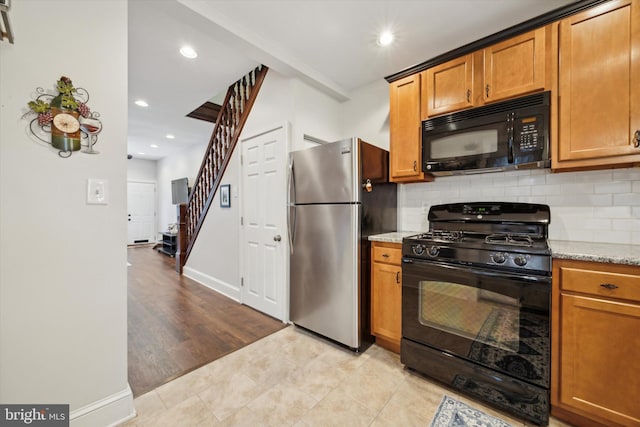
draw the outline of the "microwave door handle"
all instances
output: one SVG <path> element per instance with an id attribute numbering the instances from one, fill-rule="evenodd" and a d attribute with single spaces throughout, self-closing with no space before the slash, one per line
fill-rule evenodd
<path id="1" fill-rule="evenodd" d="M 509 113 L 507 121 L 507 126 L 508 148 L 508 163 L 513 165 L 514 161 L 514 146 L 513 148 L 514 131 L 515 113 Z"/>

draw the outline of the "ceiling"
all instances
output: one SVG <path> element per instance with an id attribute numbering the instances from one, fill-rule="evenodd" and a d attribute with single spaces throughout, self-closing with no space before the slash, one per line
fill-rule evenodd
<path id="1" fill-rule="evenodd" d="M 129 0 L 129 143 L 129 154 L 141 159 L 158 159 L 209 140 L 214 124 L 185 116 L 209 99 L 221 101 L 228 86 L 260 63 L 286 76 L 299 78 L 340 101 L 347 101 L 354 90 L 431 58 L 549 11 L 573 2 L 571 0 L 235 0 Z M 377 34 L 384 29 L 390 29 L 396 35 L 392 46 L 382 47 L 376 43 Z M 190 60 L 181 56 L 178 49 L 187 43 L 198 51 L 198 57 Z M 144 99 L 150 105 L 144 109 L 133 104 L 136 99 Z M 165 134 L 173 134 L 176 139 L 168 140 Z"/>

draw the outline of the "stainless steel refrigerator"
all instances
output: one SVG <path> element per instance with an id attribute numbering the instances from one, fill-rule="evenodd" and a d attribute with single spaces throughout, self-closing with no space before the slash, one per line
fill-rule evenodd
<path id="1" fill-rule="evenodd" d="M 293 323 L 356 350 L 371 341 L 370 330 L 370 252 L 369 235 L 396 230 L 396 207 L 397 201 L 396 184 L 388 182 L 388 152 L 355 138 L 292 152 L 290 156 L 289 200 L 290 278 L 290 318 Z"/>

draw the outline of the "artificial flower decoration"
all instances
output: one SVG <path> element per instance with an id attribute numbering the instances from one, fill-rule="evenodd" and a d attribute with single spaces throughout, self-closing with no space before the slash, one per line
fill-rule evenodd
<path id="1" fill-rule="evenodd" d="M 93 147 L 102 128 L 102 124 L 99 119 L 100 114 L 91 110 L 87 104 L 89 99 L 89 94 L 84 88 L 75 88 L 70 77 L 61 76 L 56 85 L 58 95 L 48 94 L 39 86 L 36 90 L 37 94 L 36 99 L 28 103 L 29 111 L 24 116 L 37 115 L 29 122 L 29 128 L 32 134 L 41 141 L 51 145 L 58 150 L 61 157 L 69 157 L 73 152 L 82 149 L 83 153 L 95 154 L 99 153 Z M 50 133 L 50 138 L 46 137 Z"/>

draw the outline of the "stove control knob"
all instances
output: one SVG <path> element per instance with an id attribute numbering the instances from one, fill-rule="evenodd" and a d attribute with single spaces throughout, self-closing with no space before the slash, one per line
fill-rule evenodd
<path id="1" fill-rule="evenodd" d="M 434 257 L 436 257 L 439 253 L 439 247 L 435 246 L 431 246 L 428 251 L 429 256 Z"/>
<path id="2" fill-rule="evenodd" d="M 524 266 L 526 265 L 528 261 L 525 255 L 519 255 L 513 258 L 516 265 L 520 266 Z"/>
<path id="3" fill-rule="evenodd" d="M 418 256 L 422 255 L 424 252 L 425 247 L 421 245 L 417 244 L 419 245 L 414 245 L 412 248 L 413 253 Z"/>
<path id="4" fill-rule="evenodd" d="M 504 253 L 496 253 L 491 255 L 491 259 L 497 264 L 501 264 L 505 262 L 507 257 L 506 256 Z"/>

